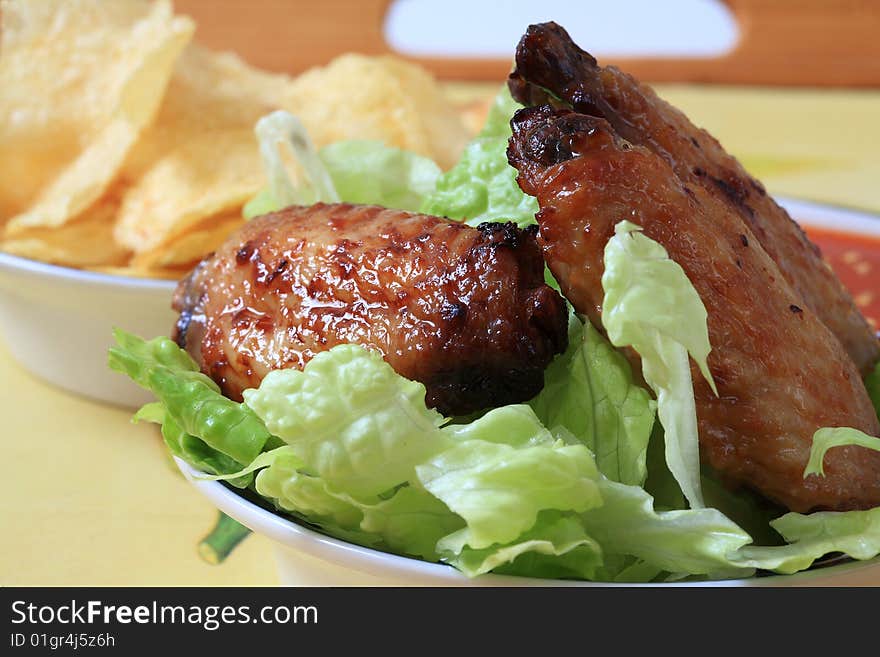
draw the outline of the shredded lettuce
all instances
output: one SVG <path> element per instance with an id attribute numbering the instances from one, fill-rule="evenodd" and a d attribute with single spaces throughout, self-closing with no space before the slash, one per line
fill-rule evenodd
<path id="1" fill-rule="evenodd" d="M 309 205 L 319 201 L 336 202 L 340 200 L 332 179 L 317 153 L 306 130 L 300 121 L 289 112 L 278 110 L 261 118 L 256 124 L 255 131 L 269 184 L 269 193 L 280 208 L 295 204 Z"/>
<path id="2" fill-rule="evenodd" d="M 663 247 L 640 232 L 641 228 L 626 220 L 615 225 L 615 234 L 607 243 L 604 253 L 605 270 L 602 279 L 604 293 L 602 321 L 611 343 L 618 347 L 631 346 L 641 357 L 643 377 L 657 395 L 657 412 L 665 433 L 666 461 L 692 508 L 704 507 L 701 491 L 699 450 L 696 409 L 688 355 L 689 353 L 714 391 L 715 387 L 706 362 L 710 350 L 705 307 L 681 267 L 670 258 Z"/>
<path id="3" fill-rule="evenodd" d="M 716 509 L 707 508 L 665 511 L 655 511 L 652 497 L 643 489 L 637 486 L 628 486 L 602 478 L 600 483 L 603 505 L 585 513 L 583 519 L 587 532 L 597 540 L 609 554 L 628 555 L 635 556 L 663 571 L 692 575 L 707 575 L 736 569 L 739 576 L 750 576 L 749 566 L 740 566 L 729 559 L 730 554 L 752 542 L 752 538 L 747 533 Z"/>
<path id="4" fill-rule="evenodd" d="M 600 471 L 612 480 L 627 484 L 643 485 L 647 476 L 646 457 L 648 442 L 654 425 L 656 404 L 645 389 L 634 383 L 629 363 L 589 322 L 583 323 L 572 313 L 569 324 L 569 347 L 564 355 L 554 360 L 545 372 L 545 385 L 540 394 L 530 402 L 538 417 L 548 427 L 563 427 L 593 451 Z"/>
<path id="5" fill-rule="evenodd" d="M 248 219 L 294 204 L 308 205 L 320 201 L 331 203 L 340 201 L 363 204 L 373 204 L 391 208 L 414 211 L 419 209 L 427 195 L 433 192 L 442 169 L 429 158 L 373 140 L 346 140 L 327 145 L 317 151 L 299 120 L 288 112 L 276 111 L 259 120 L 255 130 L 269 184 L 244 206 L 243 215 Z"/>
<path id="6" fill-rule="evenodd" d="M 860 446 L 880 452 L 880 438 L 870 436 L 857 429 L 845 427 L 838 427 L 834 428 L 823 428 L 816 431 L 813 437 L 809 460 L 803 475 L 824 475 L 823 461 L 828 450 L 835 447 L 850 445 Z"/>
<path id="7" fill-rule="evenodd" d="M 865 379 L 865 383 L 866 389 L 873 404 L 879 419 L 880 417 L 880 363 L 878 363 L 873 370 Z"/>
<path id="8" fill-rule="evenodd" d="M 559 542 L 557 522 L 547 526 L 546 533 L 535 523 L 544 510 L 580 512 L 601 503 L 596 482 L 598 474 L 591 452 L 581 444 L 567 444 L 550 434 L 526 404 L 500 407 L 465 425 L 451 423 L 424 405 L 424 385 L 402 378 L 376 353 L 356 345 L 341 345 L 315 356 L 303 370 L 283 370 L 270 373 L 257 389 L 245 391 L 245 401 L 286 446 L 259 456 L 250 467 L 232 475 L 239 476 L 258 470 L 255 490 L 284 510 L 302 515 L 331 533 L 355 538 L 367 532 L 389 549 L 434 560 L 442 556 L 454 564 L 468 550 L 482 550 L 482 563 L 507 563 L 528 552 L 568 552 L 586 544 L 595 553 L 594 543 L 580 531 L 577 542 Z"/>
<path id="9" fill-rule="evenodd" d="M 541 511 L 532 527 L 510 543 L 477 549 L 464 546 L 459 553 L 451 550 L 444 553 L 448 561 L 468 576 L 472 577 L 494 571 L 501 574 L 548 578 L 575 579 L 594 579 L 603 562 L 602 547 L 585 532 L 583 525 L 577 517 L 555 511 Z"/>
<path id="10" fill-rule="evenodd" d="M 199 372 L 197 364 L 169 338 L 160 337 L 147 341 L 120 330 L 114 330 L 116 345 L 110 349 L 108 361 L 110 368 L 128 375 L 136 383 L 152 392 L 163 405 L 166 411 L 164 422 L 174 422 L 178 426 L 168 430 L 169 435 L 178 434 L 196 437 L 212 449 L 242 465 L 248 465 L 258 456 L 271 436 L 261 421 L 248 406 L 234 402 L 221 394 L 217 385 L 210 378 Z M 148 413 L 153 417 L 159 415 L 153 406 Z"/>
<path id="11" fill-rule="evenodd" d="M 319 151 L 319 156 L 330 176 L 341 200 L 352 203 L 373 204 L 396 209 L 415 211 L 419 209 L 425 197 L 433 191 L 441 171 L 440 167 L 430 159 L 402 149 L 387 146 L 380 141 L 358 140 L 337 142 L 324 147 Z"/>
<path id="12" fill-rule="evenodd" d="M 309 470 L 332 486 L 356 496 L 380 494 L 414 478 L 414 466 L 447 447 L 447 437 L 439 430 L 445 419 L 437 412 L 424 406 L 425 386 L 397 375 L 378 353 L 348 343 L 318 354 L 301 370 L 287 369 L 270 372 L 257 389 L 244 390 L 245 403 L 260 417 L 271 432 L 289 444 L 295 454 Z"/>
<path id="13" fill-rule="evenodd" d="M 516 181 L 517 171 L 507 163 L 506 150 L 511 132 L 509 121 L 514 111 L 520 107 L 512 98 L 505 84 L 496 97 L 485 124 L 478 136 L 467 145 L 459 162 L 438 179 L 435 190 L 425 200 L 421 207 L 421 212 L 463 221 L 472 226 L 488 221 L 512 221 L 521 226 L 535 223 L 535 215 L 539 208 L 535 199 L 523 193 Z"/>
<path id="14" fill-rule="evenodd" d="M 416 468 L 420 484 L 468 522 L 466 528 L 441 540 L 440 548 L 459 553 L 465 545 L 478 549 L 511 542 L 535 524 L 538 512 L 545 509 L 582 511 L 602 503 L 596 484 L 597 469 L 590 453 L 583 445 L 566 445 L 560 441 L 516 447 L 502 443 L 471 440 L 457 445 L 436 455 Z"/>

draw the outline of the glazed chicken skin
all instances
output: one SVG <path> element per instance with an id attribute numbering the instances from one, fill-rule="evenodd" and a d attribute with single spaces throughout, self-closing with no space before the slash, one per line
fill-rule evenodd
<path id="1" fill-rule="evenodd" d="M 645 234 L 665 247 L 670 257 L 683 268 L 706 307 L 711 351 L 707 362 L 720 393 L 716 398 L 694 364 L 692 370 L 697 409 L 701 457 L 729 486 L 746 486 L 795 511 L 860 509 L 880 505 L 880 453 L 855 446 L 830 449 L 825 458 L 825 476 L 803 477 L 814 432 L 821 427 L 850 426 L 876 436 L 880 431 L 876 414 L 856 368 L 836 338 L 803 301 L 736 211 L 704 188 L 679 181 L 669 164 L 650 150 L 624 141 L 605 120 L 546 105 L 521 110 L 514 116 L 508 158 L 518 170 L 521 189 L 539 200 L 539 239 L 547 263 L 576 310 L 601 327 L 603 251 L 617 223 L 625 218 L 641 226 Z"/>
<path id="2" fill-rule="evenodd" d="M 357 343 L 378 351 L 399 374 L 426 384 L 426 403 L 447 415 L 461 415 L 485 408 L 529 400 L 542 388 L 544 367 L 567 346 L 567 312 L 564 300 L 543 282 L 544 265 L 533 230 L 520 230 L 513 224 L 491 223 L 475 228 L 439 218 L 371 206 L 317 204 L 310 207 L 293 207 L 251 220 L 178 285 L 173 307 L 181 313 L 174 336 L 229 398 L 241 400 L 242 390 L 257 386 L 269 370 L 303 367 L 316 354 L 342 343 Z"/>
<path id="3" fill-rule="evenodd" d="M 613 67 L 600 67 L 592 56 L 578 47 L 563 28 L 553 22 L 530 26 L 518 45 L 516 56 L 516 70 L 511 74 L 509 85 L 514 97 L 527 105 L 547 103 L 561 104 L 581 113 L 607 119 L 615 133 L 631 143 L 642 146 L 664 159 L 681 181 L 692 188 L 700 187 L 733 210 L 749 227 L 755 239 L 772 258 L 785 278 L 803 300 L 803 305 L 813 311 L 838 339 L 864 376 L 880 358 L 880 342 L 856 306 L 851 296 L 823 260 L 820 252 L 799 227 L 754 178 L 707 132 L 694 126 L 682 112 L 659 98 L 651 88 Z"/>

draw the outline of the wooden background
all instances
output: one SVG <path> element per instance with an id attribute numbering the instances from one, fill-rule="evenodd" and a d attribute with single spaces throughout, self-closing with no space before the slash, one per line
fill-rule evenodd
<path id="1" fill-rule="evenodd" d="M 711 59 L 625 59 L 603 58 L 603 63 L 616 63 L 638 77 L 657 82 L 703 82 L 770 85 L 796 85 L 854 87 L 880 87 L 880 2 L 876 0 L 724 0 L 739 23 L 740 40 L 731 53 Z M 391 52 L 383 36 L 383 19 L 392 0 L 233 0 L 175 0 L 176 9 L 198 20 L 197 40 L 214 48 L 234 50 L 254 65 L 271 70 L 295 73 L 326 62 L 345 50 L 371 54 Z M 440 78 L 460 80 L 497 80 L 508 73 L 510 59 L 494 60 L 410 58 L 425 65 Z"/>

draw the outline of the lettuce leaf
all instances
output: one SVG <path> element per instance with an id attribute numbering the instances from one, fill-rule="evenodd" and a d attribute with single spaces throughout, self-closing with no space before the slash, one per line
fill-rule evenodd
<path id="1" fill-rule="evenodd" d="M 159 424 L 162 437 L 170 454 L 185 461 L 204 472 L 220 475 L 236 487 L 245 488 L 252 482 L 253 476 L 248 473 L 238 474 L 242 464 L 209 446 L 202 440 L 186 433 L 173 417 L 169 415 L 161 402 L 154 402 L 146 405 L 139 410 L 132 419 L 133 422 L 145 421 Z"/>
<path id="2" fill-rule="evenodd" d="M 709 508 L 663 511 L 655 511 L 652 497 L 641 487 L 621 484 L 602 477 L 599 483 L 604 505 L 588 511 L 582 516 L 586 532 L 601 544 L 606 553 L 633 556 L 663 571 L 693 575 L 707 575 L 734 570 L 740 576 L 750 576 L 752 572 L 750 566 L 731 561 L 730 556 L 753 541 L 751 536 L 716 509 Z"/>
<path id="3" fill-rule="evenodd" d="M 827 554 L 841 552 L 855 559 L 863 560 L 870 559 L 880 554 L 880 506 L 863 511 L 829 512 L 816 512 L 809 514 L 788 513 L 771 522 L 772 527 L 780 533 L 789 544 L 771 547 L 745 547 L 735 556 L 737 561 L 744 565 L 770 570 L 783 574 L 791 574 L 808 568 L 818 559 Z"/>
<path id="4" fill-rule="evenodd" d="M 364 515 L 360 528 L 365 531 L 378 534 L 392 551 L 413 555 L 433 561 L 438 561 L 442 557 L 437 551 L 437 545 L 441 538 L 462 528 L 465 523 L 461 517 L 454 513 L 441 501 L 426 491 L 415 486 L 404 486 L 397 490 L 391 498 L 362 508 Z"/>
<path id="5" fill-rule="evenodd" d="M 714 384 L 706 362 L 710 349 L 706 319 L 707 313 L 696 291 L 679 265 L 669 258 L 663 247 L 640 232 L 641 228 L 627 220 L 615 225 L 615 234 L 606 245 L 604 254 L 605 270 L 602 277 L 604 293 L 602 321 L 611 343 L 618 347 L 632 346 L 639 354 L 642 362 L 642 374 L 657 396 L 657 412 L 665 434 L 667 464 L 692 508 L 704 507 L 701 491 L 697 419 L 688 355 L 689 353 L 714 391 Z"/>
<path id="6" fill-rule="evenodd" d="M 459 553 L 451 552 L 446 553 L 447 560 L 468 576 L 473 577 L 493 571 L 500 574 L 546 578 L 577 579 L 593 579 L 603 562 L 601 546 L 584 532 L 583 525 L 577 517 L 555 511 L 541 511 L 535 525 L 511 543 L 479 549 L 464 547 Z"/>
<path id="7" fill-rule="evenodd" d="M 880 363 L 878 363 L 873 370 L 865 379 L 865 385 L 879 419 L 880 417 Z"/>
<path id="8" fill-rule="evenodd" d="M 599 470 L 612 480 L 627 484 L 642 485 L 647 475 L 646 460 L 647 447 L 654 423 L 656 404 L 645 389 L 634 383 L 629 363 L 589 322 L 583 323 L 572 313 L 569 326 L 569 347 L 565 354 L 555 359 L 545 372 L 545 387 L 530 403 L 540 420 L 548 427 L 563 427 L 594 453 Z"/>
<path id="9" fill-rule="evenodd" d="M 387 146 L 379 141 L 351 140 L 331 144 L 319 150 L 319 157 L 330 176 L 341 200 L 352 203 L 381 205 L 390 208 L 413 211 L 419 210 L 424 198 L 433 191 L 441 171 L 440 167 L 430 159 L 402 149 Z"/>
<path id="10" fill-rule="evenodd" d="M 465 545 L 478 549 L 511 542 L 535 524 L 539 512 L 546 509 L 582 511 L 602 503 L 595 481 L 597 473 L 591 454 L 583 445 L 566 445 L 560 441 L 538 445 L 512 446 L 501 443 L 472 440 L 451 447 L 416 467 L 418 478 L 422 486 L 467 521 L 467 527 L 441 540 L 439 550 L 459 553 Z"/>
<path id="11" fill-rule="evenodd" d="M 824 475 L 823 460 L 828 450 L 835 447 L 850 445 L 860 446 L 869 449 L 880 451 L 880 438 L 874 437 L 854 428 L 842 427 L 835 428 L 821 428 L 815 432 L 812 441 L 810 456 L 803 476 L 814 475 Z"/>
<path id="12" fill-rule="evenodd" d="M 567 445 L 550 434 L 526 404 L 497 408 L 467 425 L 453 425 L 424 405 L 424 386 L 398 376 L 377 353 L 355 345 L 340 345 L 315 357 L 303 371 L 285 370 L 270 373 L 257 389 L 245 391 L 246 402 L 288 446 L 275 451 L 271 462 L 258 461 L 257 491 L 285 510 L 300 513 L 332 532 L 336 528 L 373 533 L 394 551 L 435 559 L 440 552 L 455 561 L 467 545 L 478 549 L 510 543 L 534 526 L 539 512 L 548 509 L 582 511 L 601 503 L 594 480 L 598 474 L 591 453 L 582 445 Z M 547 549 L 546 538 L 538 527 L 516 553 Z"/>
<path id="13" fill-rule="evenodd" d="M 118 329 L 114 331 L 116 345 L 110 348 L 108 358 L 110 368 L 128 375 L 133 381 L 152 392 L 165 408 L 165 422 L 173 422 L 178 426 L 167 429 L 169 435 L 189 436 L 198 438 L 208 447 L 240 464 L 237 469 L 252 462 L 263 449 L 270 437 L 269 431 L 248 406 L 235 402 L 223 396 L 215 382 L 200 372 L 196 363 L 169 338 L 160 337 L 147 341 Z M 204 451 L 199 460 L 204 464 L 210 453 Z M 202 450 L 201 446 L 189 441 L 190 447 Z M 155 406 L 150 412 L 155 417 Z M 224 462 L 215 458 L 217 464 Z"/>
<path id="14" fill-rule="evenodd" d="M 511 131 L 509 121 L 514 111 L 520 107 L 512 98 L 505 84 L 496 97 L 485 124 L 478 136 L 467 145 L 459 162 L 437 180 L 436 188 L 425 200 L 421 207 L 421 212 L 463 221 L 473 227 L 487 221 L 512 221 L 523 227 L 535 223 L 535 214 L 539 209 L 536 199 L 523 193 L 516 181 L 517 171 L 508 164 L 506 152 Z"/>
<path id="15" fill-rule="evenodd" d="M 522 404 L 514 404 L 490 410 L 477 419 L 465 424 L 449 424 L 442 430 L 452 441 L 459 443 L 474 440 L 504 444 L 516 447 L 522 447 L 555 443 L 555 438 L 529 406 Z"/>
<path id="16" fill-rule="evenodd" d="M 441 502 L 423 490 L 408 485 L 397 489 L 389 499 L 383 499 L 378 496 L 368 496 L 359 499 L 335 489 L 321 478 L 303 472 L 302 462 L 293 455 L 290 447 L 283 447 L 269 460 L 258 465 L 265 466 L 256 477 L 256 490 L 263 496 L 270 499 L 281 509 L 298 515 L 319 526 L 326 532 L 347 540 L 433 561 L 440 560 L 435 548 L 440 537 L 460 529 L 464 523 Z"/>
<path id="17" fill-rule="evenodd" d="M 315 521 L 329 521 L 347 529 L 356 529 L 362 518 L 362 513 L 356 500 L 350 496 L 334 490 L 321 478 L 303 471 L 304 464 L 288 445 L 262 455 L 249 469 L 260 469 L 255 482 L 257 492 L 274 501 L 279 508 L 304 515 Z"/>
<path id="18" fill-rule="evenodd" d="M 717 508 L 658 510 L 650 494 L 640 486 L 617 482 L 601 474 L 588 447 L 562 425 L 550 431 L 528 404 L 499 407 L 468 423 L 452 423 L 424 405 L 424 387 L 398 375 L 375 353 L 354 345 L 341 345 L 316 357 L 304 371 L 279 371 L 247 394 L 255 407 L 217 400 L 216 386 L 197 372 L 189 356 L 166 338 L 147 342 L 119 331 L 110 357 L 114 367 L 154 390 L 161 400 L 138 411 L 136 420 L 159 422 L 169 450 L 213 478 L 249 486 L 282 511 L 343 540 L 433 561 L 446 561 L 472 577 L 488 571 L 537 577 L 566 577 L 624 581 L 645 581 L 663 578 L 747 576 L 759 568 L 788 573 L 803 569 L 828 552 L 843 552 L 861 560 L 880 553 L 880 509 L 839 513 L 787 514 L 769 523 L 790 545 L 755 545 L 750 535 Z M 817 459 L 833 444 L 872 443 L 878 439 L 844 432 L 816 434 Z M 707 498 L 738 516 L 754 516 L 753 509 L 717 494 L 707 479 Z M 216 431 L 239 444 L 234 457 L 220 450 Z M 242 448 L 252 453 L 263 449 L 244 465 Z"/>
<path id="19" fill-rule="evenodd" d="M 373 204 L 391 208 L 414 211 L 418 210 L 426 196 L 434 190 L 441 171 L 438 165 L 428 158 L 373 140 L 347 140 L 330 144 L 316 151 L 302 125 L 296 117 L 284 111 L 276 111 L 257 122 L 256 132 L 269 185 L 246 204 L 242 215 L 248 219 L 294 204 L 308 205 L 319 201 Z"/>
<path id="20" fill-rule="evenodd" d="M 282 110 L 278 110 L 259 119 L 255 129 L 264 168 L 267 175 L 269 194 L 279 208 L 295 204 L 309 205 L 319 201 L 331 203 L 340 201 L 332 179 L 319 157 L 304 126 L 294 115 Z"/>
<path id="21" fill-rule="evenodd" d="M 269 431 L 289 444 L 293 452 L 309 470 L 332 486 L 356 496 L 378 495 L 414 478 L 414 466 L 445 448 L 448 441 L 439 428 L 446 421 L 439 413 L 424 406 L 425 386 L 397 375 L 378 353 L 353 344 L 346 344 L 318 354 L 301 371 L 294 369 L 277 370 L 269 373 L 258 388 L 243 391 L 245 402 L 264 422 Z"/>
<path id="22" fill-rule="evenodd" d="M 645 563 L 668 573 L 671 579 L 699 575 L 713 578 L 748 577 L 757 569 L 790 574 L 809 568 L 816 560 L 827 554 L 841 552 L 855 559 L 870 559 L 880 554 L 880 507 L 865 511 L 819 512 L 806 515 L 789 513 L 770 521 L 769 525 L 787 542 L 781 545 L 756 545 L 752 536 L 717 508 L 656 511 L 650 495 L 640 487 L 623 485 L 601 477 L 599 487 L 603 502 L 602 506 L 587 511 L 582 516 L 586 532 L 599 542 L 605 554 L 605 564 L 613 564 L 616 556 L 635 556 Z M 607 569 L 602 574 L 610 580 L 616 573 Z"/>

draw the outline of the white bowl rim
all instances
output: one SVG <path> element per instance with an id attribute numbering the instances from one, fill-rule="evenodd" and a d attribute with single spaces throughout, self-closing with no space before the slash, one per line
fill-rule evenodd
<path id="1" fill-rule="evenodd" d="M 250 501 L 222 482 L 202 478 L 205 474 L 196 470 L 180 458 L 174 457 L 177 466 L 194 487 L 223 512 L 256 533 L 264 535 L 289 548 L 338 566 L 379 577 L 392 575 L 397 581 L 410 576 L 418 585 L 491 586 L 527 586 L 550 587 L 554 586 L 697 587 L 781 586 L 792 584 L 809 585 L 813 582 L 858 570 L 880 567 L 880 556 L 864 561 L 855 560 L 832 566 L 803 571 L 789 575 L 763 575 L 759 577 L 729 579 L 636 584 L 581 580 L 546 579 L 488 574 L 473 578 L 468 577 L 450 565 L 426 561 L 362 546 L 326 535 L 297 522 L 293 519 L 268 510 Z"/>
<path id="2" fill-rule="evenodd" d="M 151 290 L 173 290 L 178 282 L 174 280 L 130 276 L 92 271 L 48 263 L 0 251 L 0 270 L 22 272 L 50 279 L 78 282 L 93 286 L 137 288 Z"/>

